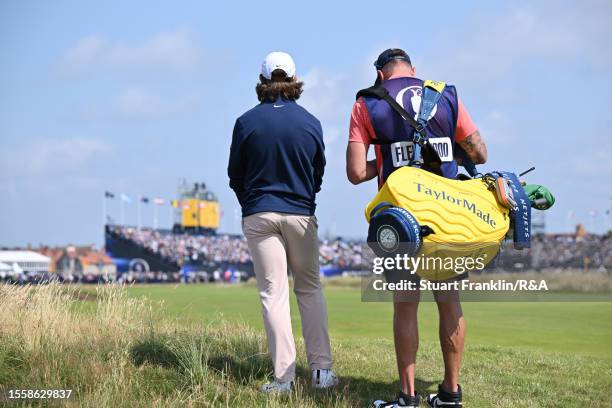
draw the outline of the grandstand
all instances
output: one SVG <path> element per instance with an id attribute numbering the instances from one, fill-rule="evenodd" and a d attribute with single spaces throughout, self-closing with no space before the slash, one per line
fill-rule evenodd
<path id="1" fill-rule="evenodd" d="M 247 277 L 253 274 L 252 263 L 245 238 L 240 235 L 220 234 L 200 234 L 174 233 L 169 231 L 117 226 L 107 226 L 107 252 L 114 258 L 126 257 L 132 259 L 138 258 L 146 262 L 145 271 L 177 272 L 182 271 L 208 271 L 232 269 L 245 273 Z M 492 268 L 508 271 L 517 271 L 551 269 L 582 269 L 612 271 L 612 235 L 541 234 L 535 237 L 531 250 L 514 250 L 511 242 L 505 242 Z M 337 238 L 333 240 L 321 240 L 319 253 L 320 257 L 321 273 L 327 276 L 337 275 L 350 271 L 367 270 L 367 244 L 363 241 Z M 127 271 L 128 262 L 119 260 L 118 264 L 124 265 L 119 271 Z"/>
<path id="2" fill-rule="evenodd" d="M 230 282 L 248 279 L 254 275 L 253 266 L 246 242 L 242 235 L 146 228 L 116 225 L 106 225 L 105 230 L 105 249 L 97 250 L 91 246 L 55 248 L 42 247 L 37 249 L 0 251 L 0 281 L 31 283 L 54 279 L 64 282 L 90 283 L 116 281 L 121 282 L 201 282 L 221 281 Z M 507 271 L 513 272 L 562 270 L 612 272 L 612 232 L 605 235 L 588 234 L 581 226 L 573 234 L 541 234 L 534 236 L 531 249 L 518 251 L 510 241 L 504 242 L 497 258 L 487 268 L 485 272 Z M 319 249 L 320 271 L 323 276 L 358 275 L 369 270 L 368 263 L 371 252 L 363 240 L 350 240 L 339 238 L 321 240 Z"/>
<path id="3" fill-rule="evenodd" d="M 198 234 L 141 228 L 115 226 L 106 226 L 106 250 L 117 266 L 119 272 L 153 272 L 180 273 L 203 272 L 211 276 L 215 271 L 223 272 L 229 269 L 235 271 L 248 278 L 254 275 L 252 262 L 245 239 L 241 235 L 221 234 Z M 359 241 L 350 241 L 339 238 L 331 241 L 325 240 L 320 243 L 320 260 L 322 273 L 326 275 L 340 274 L 348 270 L 363 270 L 362 252 L 364 243 Z"/>
<path id="4" fill-rule="evenodd" d="M 217 197 L 203 182 L 191 183 L 181 179 L 177 188 L 178 199 L 172 200 L 154 199 L 155 204 L 168 203 L 172 205 L 174 219 L 170 229 L 145 228 L 122 225 L 105 224 L 105 252 L 116 267 L 117 279 L 127 276 L 127 281 L 166 281 L 170 280 L 197 281 L 211 281 L 219 280 L 228 274 L 246 279 L 254 275 L 253 266 L 245 239 L 242 235 L 223 234 L 218 232 L 221 210 Z M 573 234 L 545 234 L 546 222 L 542 212 L 535 212 L 533 229 L 534 237 L 531 249 L 515 251 L 511 242 L 504 242 L 497 258 L 487 267 L 487 271 L 501 270 L 518 272 L 527 270 L 560 269 L 612 270 L 612 238 L 610 234 L 601 236 L 590 234 L 580 225 Z M 319 254 L 321 273 L 326 276 L 341 275 L 347 273 L 356 274 L 369 269 L 367 261 L 372 254 L 363 240 L 350 240 L 339 238 L 321 241 Z M 113 193 L 105 192 L 105 200 L 115 198 Z M 141 199 L 142 203 L 149 203 L 148 199 Z"/>

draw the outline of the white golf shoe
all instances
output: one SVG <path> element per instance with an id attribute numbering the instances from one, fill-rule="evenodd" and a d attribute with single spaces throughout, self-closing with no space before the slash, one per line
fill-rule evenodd
<path id="1" fill-rule="evenodd" d="M 280 382 L 276 380 L 272 381 L 272 382 L 264 384 L 260 389 L 261 392 L 266 393 L 288 393 L 292 391 L 294 387 L 293 386 L 293 381 Z"/>
<path id="2" fill-rule="evenodd" d="M 405 394 L 400 391 L 400 392 L 396 400 L 390 401 L 378 400 L 373 402 L 371 408 L 419 408 L 421 399 L 417 393 L 415 396 L 410 396 Z"/>
<path id="3" fill-rule="evenodd" d="M 332 370 L 328 369 L 316 369 L 312 371 L 312 386 L 315 388 L 321 389 L 333 387 L 337 386 L 339 384 L 339 380 L 336 374 Z"/>

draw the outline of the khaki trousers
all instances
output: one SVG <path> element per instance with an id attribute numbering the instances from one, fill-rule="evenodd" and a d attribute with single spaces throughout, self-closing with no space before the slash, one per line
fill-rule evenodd
<path id="1" fill-rule="evenodd" d="M 319 275 L 319 255 L 316 217 L 295 215 L 272 212 L 264 212 L 248 216 L 243 219 L 243 230 L 253 261 L 262 307 L 262 311 L 269 349 L 273 362 L 275 379 L 283 382 L 293 380 L 295 376 L 296 354 L 291 322 L 289 297 L 288 266 L 293 273 L 294 279 L 294 289 L 300 312 L 308 364 L 311 370 L 318 369 L 330 369 L 332 365 L 330 341 L 328 333 L 327 313 Z"/>

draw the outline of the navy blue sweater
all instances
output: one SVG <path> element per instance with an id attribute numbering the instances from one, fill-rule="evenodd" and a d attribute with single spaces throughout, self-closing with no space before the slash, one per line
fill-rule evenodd
<path id="1" fill-rule="evenodd" d="M 305 215 L 313 215 L 315 211 L 315 195 L 320 189 L 325 166 L 324 145 L 320 121 L 297 103 L 280 98 L 275 102 L 263 102 L 248 111 L 236 120 L 232 140 L 228 169 L 230 184 L 241 204 L 243 217 L 256 213 L 266 211 Z"/>

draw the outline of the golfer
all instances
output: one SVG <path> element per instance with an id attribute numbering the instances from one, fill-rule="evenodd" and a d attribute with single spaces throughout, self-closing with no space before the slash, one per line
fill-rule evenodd
<path id="1" fill-rule="evenodd" d="M 302 92 L 303 83 L 297 80 L 295 64 L 291 56 L 283 52 L 273 52 L 265 57 L 256 90 L 260 103 L 237 119 L 233 133 L 228 169 L 230 186 L 234 191 L 242 208 L 242 226 L 252 257 L 261 301 L 263 318 L 274 369 L 274 380 L 261 388 L 262 392 L 289 392 L 293 387 L 296 365 L 296 351 L 292 331 L 289 300 L 288 268 L 293 273 L 294 289 L 300 312 L 308 364 L 312 374 L 312 385 L 317 388 L 326 388 L 337 385 L 338 379 L 332 370 L 332 360 L 326 309 L 319 274 L 318 227 L 315 215 L 315 195 L 320 191 L 325 164 L 324 145 L 320 121 L 295 102 Z"/>
<path id="2" fill-rule="evenodd" d="M 378 177 L 379 189 L 388 177 L 395 169 L 408 164 L 402 157 L 410 157 L 413 148 L 412 143 L 413 128 L 407 125 L 385 100 L 367 97 L 357 99 L 352 110 L 347 151 L 347 177 L 355 185 Z M 447 85 L 441 98 L 432 112 L 426 130 L 432 137 L 437 137 L 450 147 L 442 161 L 440 169 L 443 176 L 454 179 L 457 175 L 457 163 L 453 154 L 457 145 L 462 147 L 475 164 L 484 163 L 487 157 L 487 151 L 478 131 L 466 109 L 458 98 L 454 87 Z M 426 402 L 432 407 L 462 407 L 462 392 L 458 382 L 465 337 L 465 322 L 457 292 L 434 293 L 439 313 L 439 335 L 444 363 L 444 378 L 436 394 L 429 395 Z M 419 295 L 414 301 L 400 301 L 396 296 L 393 324 L 396 356 L 401 389 L 395 401 L 374 401 L 374 407 L 418 407 L 421 399 L 415 388 L 415 365 L 418 342 L 417 310 Z M 419 79 L 408 55 L 402 49 L 389 49 L 381 53 L 376 62 L 377 81 L 410 115 L 415 115 L 420 108 L 423 81 Z M 375 142 L 375 159 L 367 161 L 368 147 Z"/>

